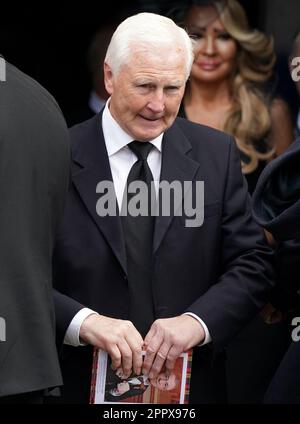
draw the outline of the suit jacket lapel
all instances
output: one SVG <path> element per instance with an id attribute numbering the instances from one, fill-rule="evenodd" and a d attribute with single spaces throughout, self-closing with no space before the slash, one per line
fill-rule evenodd
<path id="1" fill-rule="evenodd" d="M 73 161 L 80 165 L 80 169 L 75 171 L 72 178 L 75 186 L 90 215 L 99 229 L 103 234 L 108 242 L 126 274 L 127 274 L 126 253 L 121 223 L 119 216 L 111 216 L 101 217 L 97 214 L 96 205 L 100 195 L 96 193 L 96 186 L 101 181 L 112 181 L 112 177 L 101 124 L 102 112 L 90 120 L 83 124 L 83 136 L 84 140 L 72 149 Z M 191 145 L 176 123 L 164 134 L 163 142 L 161 180 L 169 182 L 178 181 L 184 186 L 184 181 L 192 181 L 199 167 L 199 163 L 190 158 L 188 154 L 192 149 Z M 153 246 L 154 253 L 157 251 L 171 223 L 175 213 L 172 209 L 170 216 L 160 216 L 156 217 Z M 185 192 L 181 198 L 183 200 Z"/>
<path id="2" fill-rule="evenodd" d="M 72 149 L 73 161 L 80 165 L 79 171 L 75 171 L 72 176 L 73 182 L 82 200 L 95 223 L 106 239 L 126 274 L 127 274 L 126 257 L 125 246 L 122 233 L 121 221 L 119 216 L 109 216 L 101 217 L 97 214 L 96 205 L 101 195 L 102 194 L 96 193 L 96 187 L 100 181 L 112 181 L 112 177 L 101 124 L 102 116 L 102 112 L 90 120 L 83 124 L 83 138 L 79 144 Z"/>
<path id="3" fill-rule="evenodd" d="M 162 165 L 160 181 L 166 181 L 170 183 L 174 181 L 179 181 L 182 185 L 182 189 L 184 186 L 184 181 L 192 181 L 199 167 L 199 163 L 195 161 L 188 156 L 188 152 L 193 148 L 179 127 L 175 122 L 171 128 L 164 133 L 162 155 Z M 174 211 L 171 207 L 171 212 L 170 216 L 161 216 L 161 213 L 156 219 L 153 246 L 153 252 L 155 253 L 159 247 L 171 223 L 174 216 Z M 183 189 L 181 202 L 183 201 L 185 194 Z"/>

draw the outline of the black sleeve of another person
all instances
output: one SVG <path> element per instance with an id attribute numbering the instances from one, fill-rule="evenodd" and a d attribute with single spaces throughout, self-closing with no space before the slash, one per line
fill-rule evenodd
<path id="1" fill-rule="evenodd" d="M 63 211 L 70 173 L 70 155 L 69 136 L 63 116 L 57 104 L 51 95 L 35 81 L 11 65 L 6 62 L 6 81 L 0 81 L 0 196 L 1 200 L 0 215 L 0 315 L 6 322 L 6 341 L 0 342 L 0 396 L 6 396 L 37 391 L 62 384 L 55 343 L 55 322 L 52 289 L 52 255 L 57 227 Z"/>

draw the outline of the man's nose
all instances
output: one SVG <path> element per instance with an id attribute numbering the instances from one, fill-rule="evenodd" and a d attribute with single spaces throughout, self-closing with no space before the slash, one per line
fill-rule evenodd
<path id="1" fill-rule="evenodd" d="M 161 113 L 164 111 L 165 107 L 165 100 L 163 90 L 158 90 L 154 92 L 153 92 L 150 99 L 148 103 L 148 108 L 152 110 L 150 111 L 157 113 Z"/>

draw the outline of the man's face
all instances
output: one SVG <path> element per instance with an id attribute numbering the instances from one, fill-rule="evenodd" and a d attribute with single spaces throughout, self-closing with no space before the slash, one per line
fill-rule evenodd
<path id="1" fill-rule="evenodd" d="M 184 92 L 185 84 L 185 55 L 181 52 L 175 53 L 173 49 L 171 53 L 166 49 L 162 49 L 155 53 L 139 49 L 132 55 L 127 64 L 122 65 L 119 72 L 115 77 L 107 64 L 105 64 L 105 79 L 106 89 L 111 94 L 110 106 L 109 104 L 111 114 L 123 129 L 135 139 L 142 141 L 148 141 L 155 138 L 171 126 L 177 115 Z"/>
<path id="2" fill-rule="evenodd" d="M 166 391 L 167 390 L 171 390 L 175 388 L 176 386 L 176 376 L 174 373 L 166 374 L 165 372 L 161 372 L 154 381 L 152 380 L 150 380 L 152 385 L 156 387 L 160 390 Z"/>

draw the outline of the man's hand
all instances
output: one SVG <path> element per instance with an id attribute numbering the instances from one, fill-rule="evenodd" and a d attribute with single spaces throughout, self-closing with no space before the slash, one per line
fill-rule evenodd
<path id="1" fill-rule="evenodd" d="M 80 329 L 80 337 L 84 342 L 105 350 L 110 355 L 112 362 L 112 368 L 115 369 L 122 367 L 124 378 L 128 378 L 133 369 L 138 376 L 141 372 L 142 362 L 142 353 L 143 339 L 132 323 L 128 321 L 111 318 L 96 314 L 91 314 L 83 322 Z"/>
<path id="2" fill-rule="evenodd" d="M 194 318 L 188 315 L 182 315 L 177 317 L 157 320 L 153 323 L 146 337 L 144 346 L 146 351 L 143 367 L 143 374 L 149 374 L 149 378 L 155 378 L 164 366 L 168 372 L 174 368 L 176 359 L 184 352 L 190 349 L 203 341 L 205 337 L 205 333 L 200 323 Z"/>

